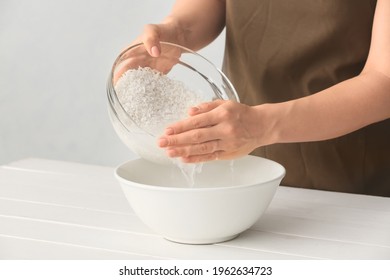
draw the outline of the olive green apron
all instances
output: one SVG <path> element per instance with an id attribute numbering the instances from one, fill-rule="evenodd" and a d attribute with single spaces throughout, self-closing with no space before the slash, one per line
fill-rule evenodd
<path id="1" fill-rule="evenodd" d="M 241 0 L 227 0 L 226 29 L 226 44 L 224 64 L 224 71 L 237 89 L 241 102 L 250 105 L 281 102 L 310 95 L 359 74 L 365 63 L 368 53 L 376 1 L 364 0 Z M 369 126 L 345 136 L 325 141 L 285 144 L 276 144 L 258 148 L 253 154 L 274 160 L 285 166 L 287 173 L 282 185 L 345 192 L 386 196 L 390 196 L 390 119 Z"/>

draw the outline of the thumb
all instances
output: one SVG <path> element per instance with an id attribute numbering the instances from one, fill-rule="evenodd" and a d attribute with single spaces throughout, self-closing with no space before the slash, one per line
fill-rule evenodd
<path id="1" fill-rule="evenodd" d="M 159 29 L 158 25 L 154 24 L 149 24 L 145 26 L 143 34 L 143 42 L 147 51 L 152 57 L 156 57 L 160 56 L 161 52 L 160 38 L 159 33 Z"/>

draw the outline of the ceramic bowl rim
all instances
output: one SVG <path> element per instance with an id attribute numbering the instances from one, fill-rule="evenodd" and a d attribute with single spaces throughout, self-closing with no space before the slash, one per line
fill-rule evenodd
<path id="1" fill-rule="evenodd" d="M 248 184 L 242 184 L 230 186 L 214 187 L 174 187 L 154 185 L 145 184 L 132 181 L 126 179 L 118 174 L 120 169 L 127 164 L 133 161 L 138 160 L 144 160 L 146 159 L 139 158 L 131 160 L 126 161 L 118 165 L 115 169 L 114 174 L 117 180 L 124 184 L 121 184 L 122 188 L 125 187 L 135 187 L 139 189 L 158 191 L 171 192 L 209 192 L 234 190 L 238 190 L 242 189 L 262 186 L 269 183 L 276 181 L 281 181 L 284 177 L 286 173 L 284 166 L 279 163 L 272 160 L 260 157 L 260 158 L 273 164 L 280 168 L 280 174 L 270 179 L 259 182 Z M 256 157 L 255 155 L 250 157 Z"/>

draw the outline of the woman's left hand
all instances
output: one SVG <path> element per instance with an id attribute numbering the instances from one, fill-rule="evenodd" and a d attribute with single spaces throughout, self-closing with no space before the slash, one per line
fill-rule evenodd
<path id="1" fill-rule="evenodd" d="M 248 154 L 256 148 L 265 143 L 259 119 L 259 113 L 256 108 L 232 101 L 217 100 L 207 103 L 203 103 L 198 106 L 189 109 L 189 118 L 178 122 L 166 128 L 165 134 L 158 141 L 159 147 L 165 148 L 169 157 L 181 157 L 182 161 L 188 163 L 200 162 L 213 160 L 237 158 Z"/>

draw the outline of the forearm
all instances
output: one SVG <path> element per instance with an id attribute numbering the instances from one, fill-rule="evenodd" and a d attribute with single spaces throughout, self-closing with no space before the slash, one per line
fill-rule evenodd
<path id="1" fill-rule="evenodd" d="M 235 102 L 218 100 L 201 104 L 189 110 L 190 117 L 173 124 L 168 127 L 165 134 L 159 139 L 159 146 L 166 149 L 169 157 L 180 157 L 186 162 L 195 162 L 219 159 L 231 159 L 246 155 L 258 147 L 278 143 L 283 143 L 317 141 L 334 138 L 347 134 L 370 124 L 390 118 L 390 48 L 390 0 L 378 0 L 376 9 L 370 49 L 364 70 L 360 75 L 317 93 L 302 98 L 280 103 L 251 106 Z M 210 22 L 203 22 L 204 16 L 190 16 L 185 13 L 181 14 L 179 9 L 173 14 L 177 21 L 186 22 L 183 26 L 187 26 L 188 30 L 186 39 L 190 47 L 195 48 L 200 47 L 194 43 L 196 39 L 203 44 L 212 38 L 211 33 L 215 37 L 216 30 L 211 31 L 206 29 L 211 26 Z M 187 3 L 191 0 L 181 0 L 180 3 Z M 222 16 L 220 15 L 216 22 L 220 22 Z"/>
<path id="2" fill-rule="evenodd" d="M 340 83 L 332 87 L 310 96 L 278 104 L 267 104 L 267 118 L 270 124 L 269 128 L 270 138 L 269 142 L 276 142 L 281 143 L 296 142 L 317 141 L 334 138 L 351 132 L 370 124 L 386 119 L 390 117 L 390 78 L 378 72 L 371 71 Z M 259 109 L 262 111 L 260 104 Z"/>
<path id="3" fill-rule="evenodd" d="M 175 27 L 178 34 L 178 43 L 191 49 L 198 50 L 210 43 L 221 33 L 225 25 L 225 0 L 177 0 L 173 7 L 169 16 L 164 19 L 163 23 L 170 24 Z"/>

